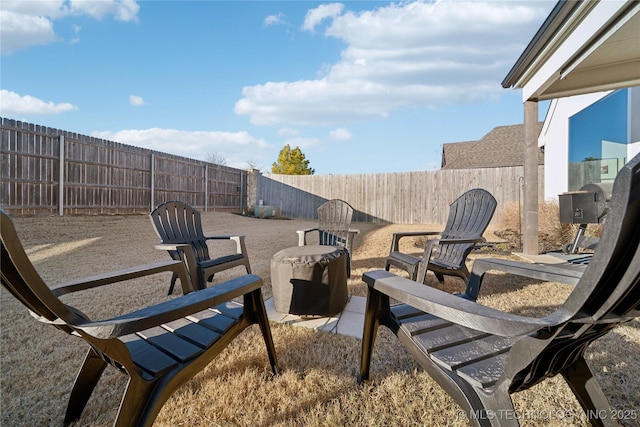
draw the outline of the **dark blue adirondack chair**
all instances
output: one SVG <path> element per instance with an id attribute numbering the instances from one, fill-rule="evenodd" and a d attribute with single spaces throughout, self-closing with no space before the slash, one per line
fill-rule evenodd
<path id="1" fill-rule="evenodd" d="M 483 235 L 496 209 L 496 200 L 487 190 L 477 188 L 467 191 L 451 203 L 447 223 L 443 232 L 432 232 L 422 231 L 394 233 L 390 251 L 385 267 L 388 272 L 392 266 L 407 271 L 410 279 L 423 283 L 428 270 L 433 271 L 440 283 L 444 282 L 444 276 L 449 275 L 462 278 L 466 282 L 469 278 L 469 271 L 464 262 L 476 243 L 484 242 Z M 439 238 L 428 239 L 422 257 L 413 256 L 399 251 L 400 241 L 403 237 L 410 237 L 424 236 L 439 236 Z"/>
<path id="2" fill-rule="evenodd" d="M 567 382 L 593 425 L 617 425 L 615 415 L 585 359 L 585 353 L 591 343 L 617 326 L 640 316 L 640 154 L 619 172 L 614 184 L 607 220 L 599 243 L 589 264 L 582 274 L 560 268 L 502 260 L 480 259 L 475 261 L 464 298 L 395 275 L 385 270 L 366 272 L 362 278 L 369 286 L 361 355 L 360 381 L 369 378 L 372 350 L 379 325 L 388 327 L 428 373 L 449 393 L 466 413 L 472 424 L 484 426 L 510 426 L 519 425 L 510 395 L 526 389 L 559 373 Z M 479 291 L 485 272 L 499 270 L 543 280 L 564 281 L 575 284 L 575 288 L 564 303 L 552 313 L 542 318 L 532 318 L 493 309 L 472 301 Z M 400 304 L 391 306 L 392 298 Z"/>

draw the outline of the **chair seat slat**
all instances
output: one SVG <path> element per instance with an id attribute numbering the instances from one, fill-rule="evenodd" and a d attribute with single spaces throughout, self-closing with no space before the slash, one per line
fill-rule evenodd
<path id="1" fill-rule="evenodd" d="M 508 353 L 504 353 L 495 356 L 461 368 L 456 370 L 457 374 L 468 381 L 471 385 L 485 389 L 492 387 L 500 378 L 504 371 L 504 367 L 508 359 Z"/>
<path id="2" fill-rule="evenodd" d="M 426 313 L 420 314 L 422 315 L 406 318 L 400 322 L 401 328 L 406 331 L 409 335 L 414 336 L 427 333 L 439 329 L 452 325 L 452 323 Z"/>
<path id="3" fill-rule="evenodd" d="M 178 364 L 178 361 L 155 347 L 136 334 L 131 334 L 121 337 L 120 339 L 128 349 L 135 364 L 152 376 L 155 377 L 168 371 Z"/>
<path id="4" fill-rule="evenodd" d="M 443 328 L 433 329 L 423 333 L 414 335 L 412 339 L 422 348 L 425 353 L 429 353 L 461 344 L 474 340 L 487 335 L 484 333 L 455 325 L 451 325 Z"/>
<path id="5" fill-rule="evenodd" d="M 213 330 L 220 333 L 226 332 L 237 320 L 226 316 L 213 310 L 209 309 L 207 310 L 201 311 L 192 315 L 188 316 L 188 319 Z"/>
<path id="6" fill-rule="evenodd" d="M 243 305 L 235 301 L 228 301 L 224 303 L 216 306 L 215 305 L 214 309 L 227 317 L 237 320 L 239 320 L 243 314 Z"/>
<path id="7" fill-rule="evenodd" d="M 483 336 L 481 335 L 472 341 L 449 347 L 430 353 L 430 357 L 437 363 L 449 370 L 455 370 L 501 354 L 507 351 L 516 339 L 494 336 Z"/>
<path id="8" fill-rule="evenodd" d="M 202 353 L 203 349 L 161 327 L 160 325 L 155 327 L 138 332 L 137 335 L 146 340 L 157 348 L 173 357 L 182 363 L 192 359 Z"/>
<path id="9" fill-rule="evenodd" d="M 222 335 L 210 329 L 184 318 L 164 324 L 163 327 L 180 337 L 202 348 L 208 348 Z"/>

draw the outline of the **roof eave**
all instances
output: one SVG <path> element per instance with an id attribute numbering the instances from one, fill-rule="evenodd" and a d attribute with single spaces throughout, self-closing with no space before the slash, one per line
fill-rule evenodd
<path id="1" fill-rule="evenodd" d="M 521 79 L 524 74 L 547 47 L 553 38 L 563 26 L 569 16 L 575 12 L 582 0 L 577 1 L 559 0 L 523 52 L 502 82 L 502 87 L 507 88 L 514 87 Z"/>

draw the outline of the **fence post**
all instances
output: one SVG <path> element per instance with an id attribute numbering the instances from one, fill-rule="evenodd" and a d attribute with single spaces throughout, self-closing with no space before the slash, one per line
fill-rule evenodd
<path id="1" fill-rule="evenodd" d="M 259 170 L 252 168 L 247 171 L 247 209 L 250 209 L 256 205 L 257 205 L 258 193 L 258 188 Z"/>
<path id="2" fill-rule="evenodd" d="M 59 138 L 59 179 L 58 212 L 59 217 L 64 215 L 64 184 L 65 176 L 64 172 L 65 168 L 65 152 L 64 148 L 65 144 L 64 135 L 60 133 Z"/>
<path id="3" fill-rule="evenodd" d="M 205 163 L 204 176 L 204 199 L 205 197 L 204 204 L 204 211 L 208 213 L 208 177 L 209 165 Z"/>
<path id="4" fill-rule="evenodd" d="M 243 183 L 244 173 L 243 171 L 240 171 L 240 198 L 239 202 L 240 206 L 240 212 L 243 213 L 245 212 L 244 207 L 244 187 Z"/>
<path id="5" fill-rule="evenodd" d="M 155 157 L 154 153 L 151 153 L 150 158 L 151 163 L 150 168 L 150 212 L 153 211 L 155 204 L 154 198 L 155 190 Z"/>

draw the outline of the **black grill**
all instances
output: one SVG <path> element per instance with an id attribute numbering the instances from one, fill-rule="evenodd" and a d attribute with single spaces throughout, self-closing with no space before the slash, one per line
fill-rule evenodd
<path id="1" fill-rule="evenodd" d="M 607 204 L 611 197 L 612 187 L 612 183 L 591 183 L 583 186 L 579 191 L 569 192 L 559 195 L 559 200 L 560 222 L 564 224 L 580 224 L 579 228 L 573 243 L 565 246 L 565 252 L 573 253 L 577 252 L 578 247 L 583 247 L 588 248 L 597 244 L 597 239 L 584 237 L 584 233 L 588 224 L 596 224 L 604 222 L 607 211 Z"/>

